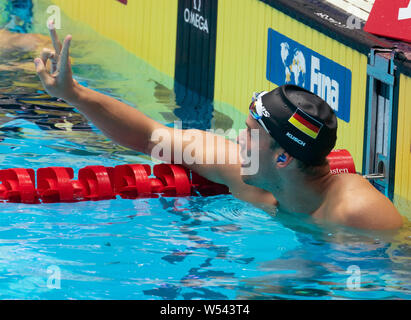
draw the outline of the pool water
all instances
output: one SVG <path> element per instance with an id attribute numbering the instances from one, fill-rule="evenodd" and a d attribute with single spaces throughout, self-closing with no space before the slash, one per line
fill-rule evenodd
<path id="1" fill-rule="evenodd" d="M 411 299 L 411 224 L 407 221 L 402 230 L 395 233 L 373 233 L 326 225 L 314 224 L 309 217 L 279 212 L 274 216 L 229 195 L 220 196 L 147 199 L 29 205 L 0 202 L 0 299 Z M 45 95 L 34 72 L 33 60 L 40 45 L 47 37 L 12 33 L 0 28 L 2 38 L 18 36 L 21 42 L 0 41 L 0 157 L 2 169 L 19 167 L 36 169 L 49 166 L 69 166 L 76 172 L 87 165 L 113 166 L 128 163 L 145 163 L 153 165 L 151 158 L 112 143 L 72 107 Z M 168 126 L 178 119 L 173 93 L 167 86 L 169 79 L 109 41 L 94 36 L 95 45 L 106 49 L 83 53 L 90 43 L 74 29 L 72 54 L 76 79 L 85 85 L 125 101 Z M 214 125 L 223 124 L 238 128 L 238 117 L 216 110 Z M 114 69 L 108 58 L 114 50 L 120 56 Z M 126 72 L 131 69 L 140 71 L 138 76 Z M 28 49 L 30 42 L 38 45 Z M 128 61 L 125 66 L 118 61 Z"/>

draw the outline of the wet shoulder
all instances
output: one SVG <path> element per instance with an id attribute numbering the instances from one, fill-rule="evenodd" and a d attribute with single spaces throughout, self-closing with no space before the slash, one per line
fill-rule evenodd
<path id="1" fill-rule="evenodd" d="M 368 229 L 385 229 L 401 225 L 399 214 L 389 199 L 373 187 L 366 179 L 359 175 L 355 174 L 343 174 L 335 176 L 333 184 L 327 195 L 326 205 L 327 215 L 329 220 L 351 226 Z"/>
<path id="2" fill-rule="evenodd" d="M 383 195 L 378 191 L 364 178 L 360 175 L 356 174 L 342 174 L 334 176 L 334 182 L 327 195 L 327 200 L 329 204 L 337 208 L 343 209 L 344 208 L 348 209 L 353 208 L 357 206 L 363 206 L 364 204 L 369 202 L 369 200 L 376 197 L 379 198 Z"/>

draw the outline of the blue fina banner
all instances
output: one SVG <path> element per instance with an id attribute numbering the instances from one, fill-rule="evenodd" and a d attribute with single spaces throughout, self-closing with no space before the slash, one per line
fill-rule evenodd
<path id="1" fill-rule="evenodd" d="M 286 84 L 293 84 L 304 88 L 316 94 L 325 100 L 334 110 L 338 118 L 346 122 L 350 122 L 350 112 L 351 92 L 352 74 L 350 70 L 291 39 L 270 28 L 269 27 L 268 32 L 267 63 L 266 78 L 278 86 Z"/>

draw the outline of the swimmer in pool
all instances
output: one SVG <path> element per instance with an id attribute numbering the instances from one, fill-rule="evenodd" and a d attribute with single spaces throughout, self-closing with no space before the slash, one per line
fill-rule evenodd
<path id="1" fill-rule="evenodd" d="M 183 161 L 183 165 L 212 181 L 227 185 L 234 196 L 245 201 L 268 208 L 278 208 L 284 212 L 304 213 L 311 215 L 314 219 L 362 229 L 379 230 L 390 230 L 400 228 L 403 223 L 402 217 L 391 202 L 379 192 L 364 178 L 356 174 L 346 174 L 332 175 L 326 157 L 333 148 L 336 140 L 337 121 L 334 113 L 327 103 L 314 94 L 295 86 L 282 86 L 270 92 L 264 92 L 254 95 L 246 121 L 247 133 L 240 137 L 239 142 L 241 152 L 238 152 L 238 144 L 213 133 L 194 129 L 182 130 L 167 127 L 153 120 L 134 108 L 113 98 L 82 86 L 73 79 L 69 55 L 69 49 L 72 38 L 69 34 L 62 44 L 58 39 L 55 29 L 50 28 L 54 50 L 44 49 L 40 57 L 34 60 L 37 73 L 45 89 L 50 95 L 64 100 L 75 107 L 92 122 L 108 137 L 118 144 L 149 155 L 157 144 L 151 140 L 153 131 L 160 129 L 170 132 L 172 150 L 171 155 L 182 152 L 192 142 L 174 143 L 175 130 L 201 135 L 204 141 L 214 138 L 214 144 L 198 144 L 195 149 L 204 151 L 196 153 L 194 164 Z M 259 133 L 259 164 L 257 173 L 252 175 L 242 175 L 241 154 L 248 153 L 256 142 L 250 133 L 251 129 L 257 129 Z M 217 164 L 218 140 L 225 146 L 226 158 L 233 152 L 239 156 L 236 163 Z M 211 156 L 215 159 L 214 164 L 204 164 Z M 48 59 L 52 61 L 50 73 L 46 68 Z"/>

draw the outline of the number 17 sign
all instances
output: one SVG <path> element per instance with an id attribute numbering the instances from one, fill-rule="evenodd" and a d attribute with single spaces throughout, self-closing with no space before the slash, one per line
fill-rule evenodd
<path id="1" fill-rule="evenodd" d="M 396 39 L 408 42 L 411 42 L 411 0 L 376 0 L 374 4 L 366 24 L 364 30 L 371 33 L 382 36 Z"/>

